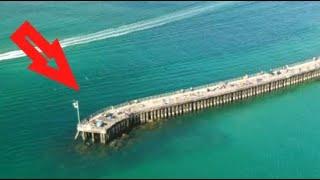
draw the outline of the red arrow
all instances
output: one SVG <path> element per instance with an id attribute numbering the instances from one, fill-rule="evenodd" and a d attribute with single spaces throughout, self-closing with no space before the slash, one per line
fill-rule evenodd
<path id="1" fill-rule="evenodd" d="M 46 77 L 50 79 L 58 82 L 66 86 L 75 90 L 79 90 L 79 86 L 76 81 L 67 60 L 62 48 L 58 40 L 59 39 L 55 39 L 51 45 L 29 22 L 25 21 L 11 36 L 11 40 L 31 59 L 32 63 L 28 68 L 28 69 Z M 57 68 L 52 67 L 48 65 L 47 59 L 51 59 L 51 58 L 55 60 Z"/>

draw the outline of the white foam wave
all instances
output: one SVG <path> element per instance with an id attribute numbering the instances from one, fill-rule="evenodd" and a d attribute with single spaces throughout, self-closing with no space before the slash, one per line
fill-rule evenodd
<path id="1" fill-rule="evenodd" d="M 96 41 L 124 35 L 135 32 L 144 30 L 161 26 L 170 23 L 185 19 L 190 18 L 197 15 L 211 11 L 223 5 L 229 4 L 231 3 L 211 3 L 205 5 L 197 6 L 158 17 L 147 20 L 140 21 L 135 23 L 125 25 L 115 28 L 111 28 L 85 35 L 78 36 L 61 40 L 60 43 L 63 48 L 76 45 L 88 43 Z M 16 50 L 0 54 L 0 61 L 18 58 L 26 56 L 22 50 Z"/>

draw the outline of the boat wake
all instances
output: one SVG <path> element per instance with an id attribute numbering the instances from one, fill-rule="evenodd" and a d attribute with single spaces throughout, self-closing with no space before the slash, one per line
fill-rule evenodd
<path id="1" fill-rule="evenodd" d="M 195 6 L 187 9 L 175 12 L 162 16 L 154 18 L 147 20 L 140 21 L 135 23 L 125 25 L 115 28 L 110 28 L 90 34 L 78 36 L 61 40 L 60 43 L 63 48 L 76 45 L 88 43 L 92 42 L 120 36 L 135 32 L 153 28 L 165 25 L 174 22 L 185 19 L 208 12 L 212 11 L 218 8 L 232 3 L 228 2 L 222 3 L 213 3 L 202 5 Z M 14 59 L 26 56 L 22 50 L 16 50 L 3 53 L 0 54 L 0 61 Z"/>

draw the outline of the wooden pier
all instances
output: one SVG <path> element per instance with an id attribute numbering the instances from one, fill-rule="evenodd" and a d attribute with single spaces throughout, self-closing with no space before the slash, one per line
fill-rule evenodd
<path id="1" fill-rule="evenodd" d="M 252 75 L 248 75 L 238 78 L 206 85 L 193 88 L 185 89 L 169 93 L 139 99 L 106 108 L 81 121 L 77 126 L 76 140 L 80 135 L 84 141 L 90 140 L 96 142 L 106 143 L 120 136 L 125 132 L 128 132 L 131 128 L 139 125 L 157 120 L 179 116 L 188 113 L 237 101 L 262 94 L 267 93 L 286 87 L 304 82 L 310 80 L 320 78 L 320 57 L 272 70 L 268 72 L 262 72 Z"/>

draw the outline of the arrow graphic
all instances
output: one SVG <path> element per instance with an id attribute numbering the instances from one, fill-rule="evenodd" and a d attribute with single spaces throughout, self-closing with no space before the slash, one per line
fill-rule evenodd
<path id="1" fill-rule="evenodd" d="M 77 91 L 79 90 L 79 86 L 76 81 L 62 48 L 57 38 L 50 44 L 28 21 L 26 21 L 11 35 L 11 40 L 30 58 L 32 62 L 29 66 L 28 69 L 64 85 Z M 52 67 L 47 63 L 51 58 L 56 62 L 57 68 Z"/>

